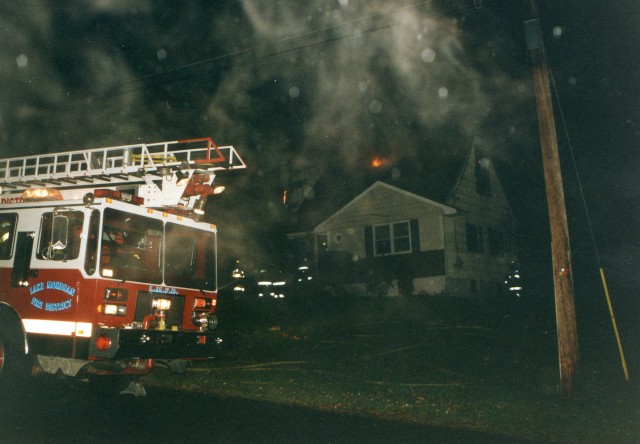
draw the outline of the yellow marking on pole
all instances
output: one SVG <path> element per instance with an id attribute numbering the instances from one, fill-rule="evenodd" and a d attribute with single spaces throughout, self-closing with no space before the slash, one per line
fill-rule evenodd
<path id="1" fill-rule="evenodd" d="M 608 306 L 613 327 L 616 338 L 617 344 L 626 381 L 629 381 L 629 376 L 626 362 L 620 337 L 618 330 L 608 289 L 603 268 L 600 268 L 600 273 L 605 293 Z"/>

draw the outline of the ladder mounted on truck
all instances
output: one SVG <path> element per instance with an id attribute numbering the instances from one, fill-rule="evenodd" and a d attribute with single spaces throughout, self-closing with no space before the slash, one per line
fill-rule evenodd
<path id="1" fill-rule="evenodd" d="M 169 175 L 172 171 L 194 169 L 214 172 L 220 170 L 247 168 L 233 146 L 217 146 L 211 138 L 191 139 L 145 144 L 140 144 L 33 155 L 0 160 L 0 187 L 4 190 L 22 190 L 34 187 L 69 187 L 80 183 L 111 186 L 123 183 L 144 182 L 143 178 L 146 174 L 157 177 Z"/>
<path id="2" fill-rule="evenodd" d="M 211 186 L 216 173 L 221 170 L 245 169 L 246 165 L 233 146 L 217 146 L 211 137 L 144 144 L 138 144 L 24 156 L 0 160 L 0 195 L 18 193 L 35 188 L 42 188 L 66 190 L 93 188 L 114 188 L 135 185 L 146 200 L 144 207 L 163 207 L 180 206 L 186 209 L 192 208 L 198 197 L 207 197 L 212 191 L 201 191 Z M 194 192 L 193 180 L 197 180 L 198 192 Z M 190 179 L 192 183 L 191 188 L 187 187 Z"/>

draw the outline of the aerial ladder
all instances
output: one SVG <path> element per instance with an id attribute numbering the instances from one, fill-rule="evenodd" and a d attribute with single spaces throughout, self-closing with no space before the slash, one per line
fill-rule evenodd
<path id="1" fill-rule="evenodd" d="M 217 146 L 211 137 L 151 143 L 146 143 L 24 156 L 0 160 L 0 203 L 28 200 L 30 195 L 40 193 L 42 189 L 56 190 L 66 198 L 82 198 L 88 188 L 97 189 L 128 190 L 145 200 L 139 204 L 146 207 L 201 214 L 208 196 L 219 191 L 212 186 L 217 171 L 223 170 L 244 169 L 246 165 L 233 146 Z"/>

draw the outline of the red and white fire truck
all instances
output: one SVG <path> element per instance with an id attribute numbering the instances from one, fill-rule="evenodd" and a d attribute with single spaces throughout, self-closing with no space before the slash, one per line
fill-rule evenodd
<path id="1" fill-rule="evenodd" d="M 66 375 L 90 374 L 147 373 L 159 360 L 174 369 L 182 369 L 188 360 L 212 358 L 220 346 L 221 338 L 216 332 L 217 268 L 217 227 L 212 223 L 201 221 L 207 198 L 220 190 L 213 183 L 217 173 L 247 167 L 233 146 L 217 146 L 210 137 L 148 144 L 140 144 L 18 157 L 0 161 L 0 381 L 18 377 L 38 365 L 47 373 L 61 372 Z"/>

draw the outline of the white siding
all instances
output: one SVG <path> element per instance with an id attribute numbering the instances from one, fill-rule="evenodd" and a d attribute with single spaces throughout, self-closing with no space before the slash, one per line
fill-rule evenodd
<path id="1" fill-rule="evenodd" d="M 476 280 L 480 293 L 495 289 L 495 284 L 502 280 L 507 270 L 513 253 L 507 253 L 497 256 L 490 256 L 489 251 L 489 228 L 499 229 L 504 233 L 507 243 L 512 244 L 511 238 L 514 224 L 512 214 L 502 187 L 493 165 L 489 163 L 485 165 L 489 174 L 492 196 L 480 195 L 476 190 L 475 163 L 475 152 L 472 152 L 460 177 L 456 188 L 446 203 L 459 210 L 465 216 L 452 218 L 447 234 L 448 251 L 447 262 L 447 274 L 452 280 L 448 285 L 460 292 L 465 292 L 471 288 L 471 282 Z M 467 241 L 466 226 L 467 222 L 482 228 L 484 252 L 467 252 Z"/>
<path id="2" fill-rule="evenodd" d="M 336 251 L 347 251 L 358 257 L 366 257 L 364 227 L 368 225 L 384 224 L 414 219 L 418 220 L 419 225 L 420 251 L 444 249 L 444 242 L 443 209 L 437 204 L 429 204 L 426 200 L 407 193 L 399 193 L 393 189 L 381 186 L 371 188 L 367 194 L 360 197 L 358 201 L 345 207 L 338 213 L 314 229 L 314 233 L 327 233 L 329 241 L 329 250 Z"/>

